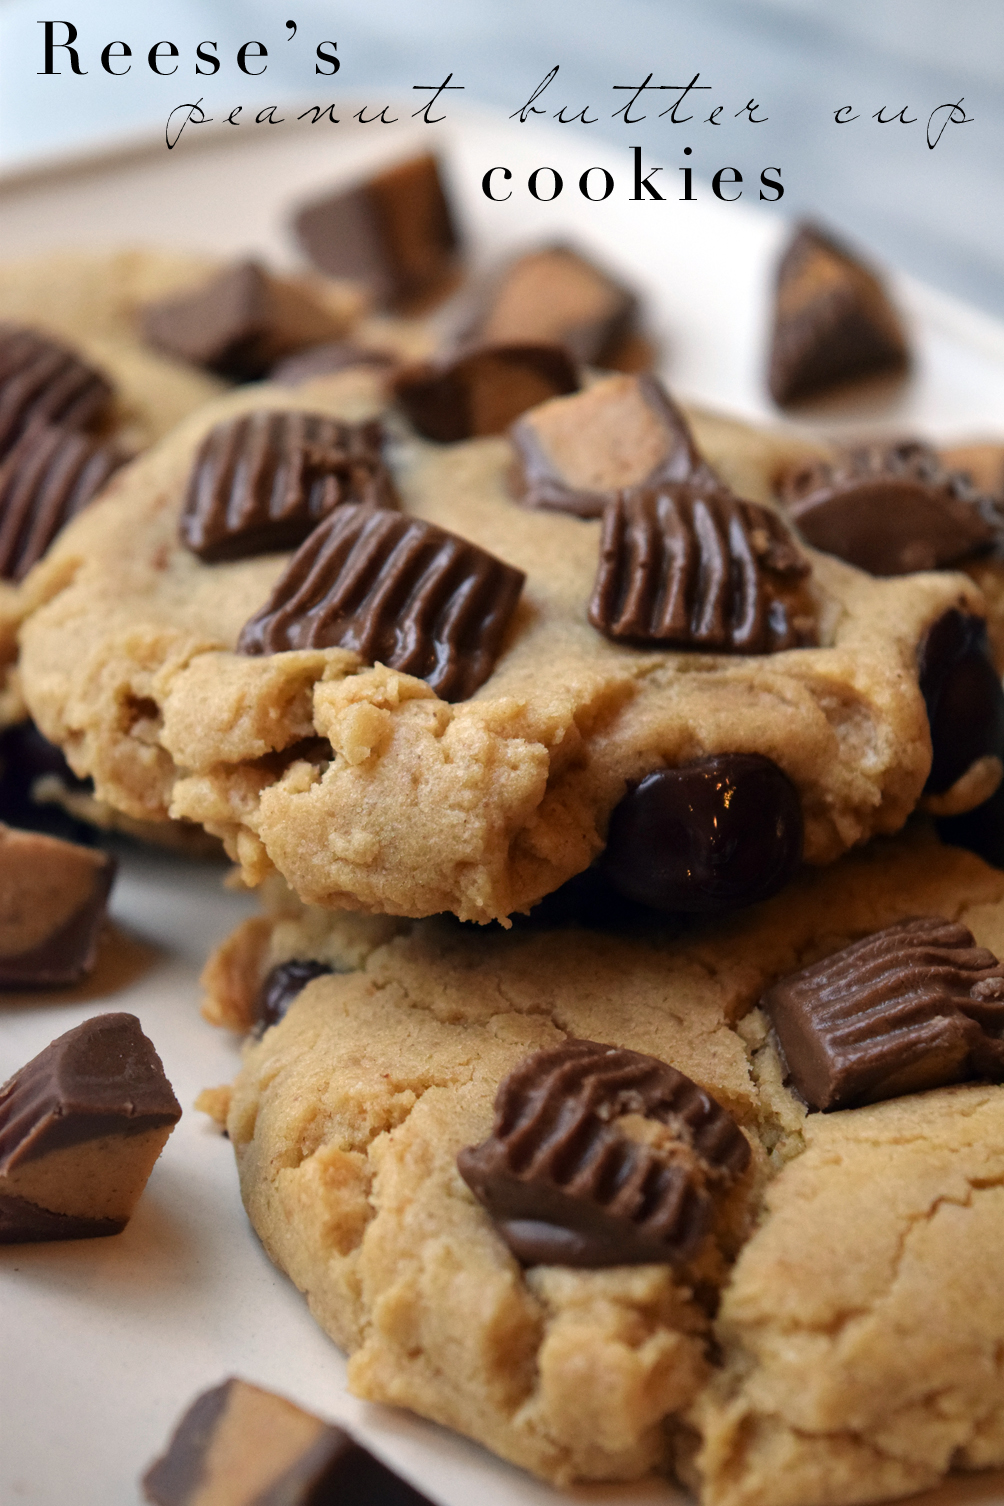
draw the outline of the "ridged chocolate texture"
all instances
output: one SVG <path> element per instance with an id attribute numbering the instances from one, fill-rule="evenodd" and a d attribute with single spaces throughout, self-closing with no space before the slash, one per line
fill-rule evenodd
<path id="1" fill-rule="evenodd" d="M 291 959 L 272 968 L 263 980 L 255 1002 L 256 1033 L 262 1034 L 266 1028 L 279 1022 L 308 983 L 317 977 L 331 974 L 335 969 L 329 964 L 314 960 Z"/>
<path id="2" fill-rule="evenodd" d="M 4 454 L 27 428 L 38 423 L 54 424 L 70 429 L 83 429 L 95 424 L 105 415 L 114 393 L 105 378 L 65 347 L 34 330 L 7 323 L 0 323 L 0 457 Z"/>
<path id="3" fill-rule="evenodd" d="M 266 654 L 291 649 L 337 646 L 353 650 L 367 663 L 380 663 L 423 679 L 443 700 L 458 701 L 469 697 L 490 675 L 524 582 L 524 574 L 466 540 L 419 519 L 359 506 L 342 506 L 306 540 L 277 583 L 269 602 L 243 628 L 236 648 L 243 654 Z"/>
<path id="4" fill-rule="evenodd" d="M 707 1092 L 671 1066 L 651 1056 L 591 1041 L 568 1039 L 563 1045 L 531 1054 L 500 1084 L 492 1133 L 480 1146 L 463 1149 L 457 1157 L 461 1175 L 490 1213 L 505 1241 L 524 1264 L 548 1263 L 588 1267 L 655 1262 L 681 1263 L 694 1254 L 712 1223 L 715 1197 L 747 1168 L 750 1146 L 730 1116 Z M 625 1114 L 667 1127 L 669 1135 L 634 1139 L 616 1121 Z"/>
<path id="5" fill-rule="evenodd" d="M 918 650 L 918 678 L 927 713 L 932 743 L 932 764 L 924 792 L 944 794 L 980 757 L 991 756 L 1004 760 L 1004 693 L 999 675 L 991 659 L 984 620 L 952 608 L 936 620 L 926 634 Z"/>
<path id="6" fill-rule="evenodd" d="M 795 469 L 781 480 L 780 499 L 808 543 L 873 574 L 887 577 L 944 566 L 975 552 L 988 549 L 1004 535 L 1004 515 L 989 498 L 981 497 L 963 472 L 946 470 L 934 449 L 913 441 L 887 446 L 860 446 L 839 453 L 832 462 L 820 461 Z"/>
<path id="7" fill-rule="evenodd" d="M 382 507 L 397 506 L 393 485 L 381 458 L 382 431 L 376 421 L 351 426 L 322 415 L 301 412 L 263 411 L 240 416 L 214 428 L 203 442 L 193 466 L 180 525 L 181 538 L 188 548 L 210 563 L 296 548 L 331 511 L 347 502 Z"/>
<path id="8" fill-rule="evenodd" d="M 113 473 L 123 464 L 126 457 L 109 445 L 97 443 L 77 431 L 54 426 L 36 424 L 17 440 L 0 463 L 0 578 L 19 582 L 42 556 L 65 524 L 95 498 Z"/>
<path id="9" fill-rule="evenodd" d="M 604 512 L 599 564 L 589 609 L 589 621 L 607 636 L 640 644 L 755 654 L 814 645 L 817 641 L 814 606 L 805 584 L 811 568 L 781 520 L 768 509 L 736 498 L 723 491 L 709 492 L 685 483 L 621 492 Z"/>
<path id="10" fill-rule="evenodd" d="M 906 920 L 878 932 L 773 985 L 760 1001 L 773 1023 L 793 1083 L 809 1106 L 818 1109 L 845 1108 L 972 1079 L 1004 1081 L 1004 966 L 960 924 L 934 915 Z"/>

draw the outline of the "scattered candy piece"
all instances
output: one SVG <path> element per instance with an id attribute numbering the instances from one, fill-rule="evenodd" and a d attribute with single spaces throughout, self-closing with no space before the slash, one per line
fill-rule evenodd
<path id="1" fill-rule="evenodd" d="M 126 456 L 112 446 L 95 442 L 84 434 L 67 428 L 38 424 L 26 431 L 11 447 L 0 464 L 0 578 L 19 582 L 42 556 L 65 524 L 92 502 L 113 473 L 124 463 Z"/>
<path id="2" fill-rule="evenodd" d="M 42 423 L 74 430 L 86 429 L 98 424 L 107 416 L 114 390 L 103 376 L 84 362 L 71 350 L 35 330 L 0 322 L 0 456 L 4 456 L 18 438 L 31 426 Z"/>
<path id="3" fill-rule="evenodd" d="M 97 958 L 98 942 L 116 866 L 114 860 L 99 851 L 35 832 L 0 826 L 0 989 L 59 987 L 75 983 L 90 972 Z"/>
<path id="4" fill-rule="evenodd" d="M 582 255 L 568 247 L 556 246 L 526 253 L 508 264 L 487 293 L 483 308 L 466 337 L 480 344 L 538 343 L 562 345 L 576 363 L 601 366 L 614 355 L 630 333 L 635 310 L 634 295 Z"/>
<path id="5" fill-rule="evenodd" d="M 393 382 L 394 394 L 420 435 L 444 443 L 504 432 L 518 416 L 548 399 L 576 391 L 579 385 L 576 367 L 562 347 L 550 345 L 512 344 L 483 346 L 446 362 L 429 362 L 404 369 Z"/>

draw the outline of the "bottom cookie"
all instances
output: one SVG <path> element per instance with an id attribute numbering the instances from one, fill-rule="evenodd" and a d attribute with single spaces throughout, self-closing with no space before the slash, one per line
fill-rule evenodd
<path id="1" fill-rule="evenodd" d="M 1004 1088 L 975 1081 L 829 1114 L 810 1113 L 783 1081 L 782 1063 L 758 1001 L 768 985 L 867 934 L 914 914 L 960 919 L 998 958 L 1004 950 L 1004 874 L 919 832 L 871 846 L 732 920 L 677 929 L 476 931 L 443 920 L 401 924 L 395 937 L 352 918 L 293 908 L 242 933 L 207 972 L 217 1018 L 251 1024 L 262 980 L 272 964 L 295 959 L 341 969 L 313 977 L 248 1055 L 230 1096 L 228 1123 L 249 1216 L 269 1253 L 306 1294 L 315 1318 L 350 1355 L 348 1383 L 357 1396 L 406 1406 L 477 1439 L 504 1457 L 554 1482 L 636 1479 L 653 1470 L 678 1474 L 708 1506 L 838 1506 L 902 1495 L 934 1484 L 950 1471 L 1004 1465 L 1004 1306 L 997 1253 L 1004 1238 Z M 718 1199 L 709 1237 L 685 1260 L 594 1269 L 519 1264 L 457 1170 L 457 1153 L 486 1139 L 498 1084 L 530 1053 L 573 1037 L 656 1056 L 689 1076 L 735 1118 L 750 1148 L 750 1164 Z"/>

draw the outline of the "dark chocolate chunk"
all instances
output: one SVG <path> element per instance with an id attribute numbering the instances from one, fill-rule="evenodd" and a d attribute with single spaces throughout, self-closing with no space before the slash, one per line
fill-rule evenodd
<path id="1" fill-rule="evenodd" d="M 511 1072 L 498 1089 L 492 1133 L 480 1146 L 462 1149 L 456 1161 L 462 1177 L 490 1213 L 504 1240 L 521 1262 L 593 1267 L 654 1262 L 683 1263 L 695 1253 L 712 1223 L 715 1195 L 725 1190 L 750 1162 L 749 1144 L 730 1116 L 705 1090 L 671 1066 L 651 1056 L 590 1041 L 570 1039 L 560 1046 L 533 1053 Z"/>
<path id="2" fill-rule="evenodd" d="M 0 989 L 60 987 L 77 982 L 93 968 L 97 955 L 98 942 L 116 866 L 114 861 L 103 853 L 35 832 L 0 826 Z"/>
<path id="3" fill-rule="evenodd" d="M 162 351 L 235 381 L 250 381 L 263 377 L 276 362 L 298 351 L 340 337 L 344 323 L 294 281 L 275 278 L 252 260 L 226 268 L 204 285 L 146 307 L 143 316 L 143 332 L 148 342 Z"/>
<path id="4" fill-rule="evenodd" d="M 326 274 L 364 282 L 379 304 L 406 309 L 446 293 L 455 277 L 458 240 L 434 155 L 421 155 L 378 174 L 354 189 L 302 207 L 295 220 L 296 235 L 305 254 Z"/>
<path id="5" fill-rule="evenodd" d="M 760 1001 L 774 1026 L 792 1082 L 810 1107 L 818 1109 L 846 1108 L 971 1079 L 1004 1081 L 1004 966 L 960 924 L 939 916 L 907 919 L 878 932 L 771 986 Z"/>
<path id="6" fill-rule="evenodd" d="M 607 636 L 645 646 L 668 646 L 750 654 L 771 653 L 817 643 L 815 608 L 806 580 L 811 568 L 783 522 L 768 508 L 738 499 L 725 491 L 703 492 L 687 482 L 623 491 L 605 508 L 598 569 L 589 608 L 589 621 Z"/>
<path id="7" fill-rule="evenodd" d="M 118 1013 L 97 1016 L 56 1039 L 0 1089 L 0 1244 L 115 1234 L 124 1229 L 154 1165 L 181 1112 L 156 1051 L 133 1015 Z"/>
<path id="8" fill-rule="evenodd" d="M 29 427 L 41 423 L 76 430 L 92 427 L 107 417 L 114 391 L 102 375 L 83 361 L 71 350 L 35 330 L 0 322 L 0 456 L 4 455 Z"/>
<path id="9" fill-rule="evenodd" d="M 981 757 L 992 756 L 1004 760 L 1004 690 L 989 653 L 985 622 L 973 616 L 950 608 L 929 629 L 918 651 L 918 669 L 920 688 L 925 701 L 932 742 L 932 765 L 924 791 L 935 795 L 944 793 Z"/>
<path id="10" fill-rule="evenodd" d="M 256 999 L 254 1010 L 258 1033 L 277 1023 L 284 1017 L 291 1005 L 308 983 L 317 977 L 331 974 L 335 969 L 329 964 L 314 960 L 291 959 L 272 968 L 263 980 Z"/>
<path id="11" fill-rule="evenodd" d="M 361 347 L 348 340 L 343 340 L 318 345 L 283 360 L 268 373 L 269 381 L 283 385 L 294 386 L 361 365 L 384 367 L 394 364 L 394 358 L 387 352 Z"/>
<path id="12" fill-rule="evenodd" d="M 600 366 L 622 347 L 635 315 L 635 299 L 629 291 L 581 254 L 565 246 L 555 246 L 526 253 L 508 264 L 484 296 L 482 308 L 466 338 L 486 345 L 525 342 L 563 345 L 575 362 Z"/>
<path id="13" fill-rule="evenodd" d="M 546 400 L 577 391 L 579 385 L 576 367 L 562 348 L 548 345 L 512 344 L 480 347 L 445 362 L 430 362 L 404 369 L 393 382 L 393 392 L 417 431 L 427 438 L 444 443 L 504 432 L 517 417 Z"/>
<path id="14" fill-rule="evenodd" d="M 961 814 L 940 817 L 935 823 L 938 835 L 944 843 L 973 852 L 995 868 L 1004 869 L 1004 783 L 1002 783 L 990 798 L 978 806 Z"/>
<path id="15" fill-rule="evenodd" d="M 66 428 L 40 424 L 32 426 L 17 440 L 0 463 L 0 578 L 19 582 L 44 553 L 66 523 L 91 503 L 115 471 L 124 463 L 126 456 L 110 445 L 97 443 L 83 434 Z"/>
<path id="16" fill-rule="evenodd" d="M 802 860 L 803 824 L 799 795 L 794 785 L 776 764 L 760 754 L 730 753 L 709 757 L 682 767 L 655 771 L 630 789 L 612 812 L 601 866 L 620 892 L 642 904 L 666 911 L 719 913 L 745 906 L 773 895 L 786 883 Z"/>
<path id="17" fill-rule="evenodd" d="M 236 651 L 248 654 L 274 653 L 289 649 L 339 646 L 355 651 L 366 663 L 379 663 L 424 679 L 443 700 L 463 700 L 472 695 L 491 673 L 526 576 L 465 539 L 418 519 L 359 506 L 344 506 L 317 527 L 290 562 L 267 603 L 242 629 Z"/>
<path id="18" fill-rule="evenodd" d="M 376 420 L 353 426 L 322 415 L 291 411 L 254 411 L 216 426 L 205 438 L 193 465 L 180 524 L 180 536 L 187 547 L 209 563 L 299 547 L 322 519 L 347 502 L 381 507 L 397 506 L 393 483 L 381 457 L 382 430 Z"/>
<path id="19" fill-rule="evenodd" d="M 840 452 L 832 462 L 821 461 L 798 468 L 783 478 L 779 490 L 782 503 L 808 543 L 877 576 L 893 576 L 941 567 L 991 546 L 1004 535 L 1004 522 L 988 498 L 980 498 L 963 473 L 944 469 L 935 450 L 913 441 L 891 445 L 862 446 Z"/>
<path id="20" fill-rule="evenodd" d="M 778 271 L 769 377 L 770 394 L 782 406 L 812 396 L 837 384 L 868 375 L 905 369 L 909 355 L 902 325 L 878 277 L 846 249 L 816 227 L 801 224 L 784 254 Z"/>
<path id="21" fill-rule="evenodd" d="M 574 397 L 553 400 L 529 413 L 509 431 L 517 457 L 512 477 L 513 489 L 524 505 L 569 512 L 585 518 L 598 517 L 622 489 L 680 482 L 692 483 L 702 490 L 722 490 L 722 484 L 697 450 L 685 418 L 654 376 L 615 376 L 595 383 Z"/>
<path id="22" fill-rule="evenodd" d="M 379 1461 L 342 1429 L 327 1423 L 281 1397 L 233 1377 L 199 1396 L 180 1420 L 165 1455 L 149 1468 L 142 1480 L 145 1497 L 156 1506 L 431 1506 L 427 1499 Z"/>

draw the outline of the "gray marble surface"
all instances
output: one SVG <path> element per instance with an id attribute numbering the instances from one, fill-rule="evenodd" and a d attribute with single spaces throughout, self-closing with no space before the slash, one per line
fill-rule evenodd
<path id="1" fill-rule="evenodd" d="M 681 166 L 693 164 L 695 191 L 705 193 L 716 170 L 727 165 L 742 171 L 747 201 L 756 196 L 763 167 L 779 166 L 786 193 L 777 213 L 817 216 L 899 266 L 1004 318 L 1004 5 L 994 0 L 842 0 L 528 0 L 358 0 L 335 8 L 323 0 L 169 0 L 137 6 L 124 0 L 84 0 L 56 11 L 76 25 L 83 76 L 70 74 L 62 52 L 60 76 L 41 76 L 43 28 L 29 0 L 0 0 L 0 171 L 144 131 L 161 131 L 170 108 L 200 96 L 217 119 L 239 102 L 248 114 L 266 104 L 372 96 L 374 107 L 451 74 L 465 92 L 451 97 L 513 113 L 556 63 L 560 72 L 537 103 L 550 119 L 564 105 L 573 117 L 585 106 L 596 123 L 569 122 L 587 167 L 594 138 L 643 147 L 646 163 L 664 167 L 656 182 L 682 184 Z M 677 96 L 669 89 L 636 101 L 630 126 L 614 114 L 632 97 L 614 85 L 638 85 L 651 73 L 652 84 L 708 86 L 676 111 L 694 119 L 677 124 L 660 114 Z M 101 47 L 120 38 L 134 49 L 130 74 L 113 79 L 100 68 Z M 268 47 L 268 70 L 256 79 L 237 70 L 236 49 L 253 38 Z M 156 78 L 145 60 L 150 46 L 167 39 L 179 47 L 177 74 Z M 933 151 L 926 142 L 931 111 L 961 100 L 968 123 L 949 122 Z M 337 39 L 341 70 L 334 81 L 314 76 L 314 46 L 322 39 Z M 221 66 L 215 77 L 195 78 L 195 46 L 206 37 L 217 40 Z M 855 118 L 837 126 L 833 112 L 848 104 Z M 742 109 L 752 98 L 761 121 L 754 125 Z M 532 118 L 512 129 L 531 134 L 538 123 Z M 934 116 L 933 134 L 949 112 Z M 716 125 L 705 119 L 720 104 Z"/>

